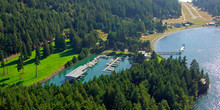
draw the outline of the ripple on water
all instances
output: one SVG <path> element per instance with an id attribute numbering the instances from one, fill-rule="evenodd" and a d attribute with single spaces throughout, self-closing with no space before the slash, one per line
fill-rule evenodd
<path id="1" fill-rule="evenodd" d="M 179 33 L 172 34 L 162 39 L 157 42 L 155 47 L 156 51 L 175 51 L 179 49 L 182 44 L 184 44 L 187 46 L 182 54 L 182 56 L 187 56 L 187 60 L 188 66 L 192 60 L 196 59 L 200 65 L 201 69 L 204 69 L 204 71 L 209 73 L 210 83 L 210 87 L 207 93 L 207 94 L 200 96 L 196 102 L 196 105 L 195 110 L 220 110 L 220 47 L 219 49 L 220 41 L 220 28 L 218 27 L 207 27 L 203 28 L 200 28 L 190 29 L 178 32 Z M 166 58 L 169 56 L 163 56 Z"/>

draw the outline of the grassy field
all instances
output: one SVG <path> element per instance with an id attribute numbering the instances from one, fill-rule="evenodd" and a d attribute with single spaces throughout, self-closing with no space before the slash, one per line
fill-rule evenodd
<path id="1" fill-rule="evenodd" d="M 17 69 L 17 61 L 18 57 L 13 58 L 9 60 L 8 61 L 8 69 L 10 74 L 3 76 L 3 70 L 4 69 L 0 68 L 0 84 L 6 84 L 10 85 L 18 83 L 21 83 L 26 86 L 29 85 L 33 84 L 42 80 L 48 77 L 49 76 L 66 63 L 66 62 L 71 60 L 73 56 L 78 56 L 78 54 L 74 54 L 74 53 L 71 48 L 70 42 L 68 40 L 67 44 L 67 48 L 66 50 L 62 52 L 54 51 L 54 53 L 48 57 L 47 58 L 43 58 L 40 60 L 40 64 L 38 67 L 38 77 L 36 78 L 35 79 L 36 67 L 34 63 L 35 55 L 35 51 L 32 52 L 32 56 L 27 60 L 24 63 L 24 74 L 22 75 L 23 79 L 24 80 L 19 80 L 19 76 L 21 72 L 22 71 L 18 72 Z M 42 53 L 42 48 L 41 51 Z"/>

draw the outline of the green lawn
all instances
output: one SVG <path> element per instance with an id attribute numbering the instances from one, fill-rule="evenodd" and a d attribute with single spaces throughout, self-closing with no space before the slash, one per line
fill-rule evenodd
<path id="1" fill-rule="evenodd" d="M 129 54 L 134 54 L 132 52 L 128 52 L 116 51 L 111 50 L 107 50 L 102 53 L 107 55 L 113 52 L 117 52 L 115 53 L 118 54 L 122 53 L 126 55 Z"/>
<path id="2" fill-rule="evenodd" d="M 157 56 L 158 60 L 160 63 L 162 59 L 164 59 L 162 56 L 158 55 Z M 146 59 L 146 61 L 149 61 L 151 59 Z"/>
<path id="3" fill-rule="evenodd" d="M 35 79 L 36 67 L 34 63 L 35 55 L 35 51 L 32 52 L 32 56 L 27 60 L 24 63 L 24 70 L 25 74 L 22 75 L 23 79 L 24 80 L 19 80 L 19 76 L 21 72 L 22 71 L 18 72 L 17 69 L 17 61 L 18 57 L 8 60 L 8 63 L 9 75 L 3 76 L 3 70 L 4 69 L 0 68 L 0 84 L 7 84 L 9 85 L 17 83 L 21 83 L 26 86 L 29 85 L 33 84 L 46 78 L 54 72 L 60 67 L 64 65 L 66 62 L 71 60 L 73 56 L 78 56 L 78 54 L 74 54 L 74 53 L 71 48 L 69 41 L 67 43 L 67 48 L 66 50 L 62 52 L 54 51 L 54 53 L 48 57 L 47 58 L 43 58 L 40 60 L 40 64 L 38 67 L 38 77 L 36 78 Z M 42 53 L 42 50 L 41 51 Z"/>

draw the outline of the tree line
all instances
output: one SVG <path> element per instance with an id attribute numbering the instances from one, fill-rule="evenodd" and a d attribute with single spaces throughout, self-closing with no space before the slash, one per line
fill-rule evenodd
<path id="1" fill-rule="evenodd" d="M 160 110 L 177 110 L 188 109 L 192 108 L 195 103 L 194 100 L 197 97 L 202 93 L 206 92 L 209 86 L 209 79 L 208 74 L 205 74 L 203 70 L 201 72 L 198 64 L 195 59 L 192 62 L 189 69 L 187 66 L 186 57 L 177 59 L 170 58 L 166 59 L 162 59 L 160 63 L 158 60 L 156 54 L 154 55 L 150 61 L 146 61 L 141 63 L 137 63 L 128 70 L 124 70 L 118 73 L 113 72 L 112 74 L 108 75 L 102 75 L 98 78 L 95 77 L 91 80 L 87 82 L 83 83 L 75 81 L 71 84 L 68 81 L 61 86 L 57 86 L 52 84 L 43 86 L 41 84 L 34 86 L 28 87 L 12 85 L 8 87 L 4 88 L 0 87 L 0 109 L 72 109 L 76 110 L 85 109 L 96 109 L 105 110 L 118 109 L 139 110 L 143 109 Z M 207 83 L 202 85 L 201 78 L 206 79 Z"/>

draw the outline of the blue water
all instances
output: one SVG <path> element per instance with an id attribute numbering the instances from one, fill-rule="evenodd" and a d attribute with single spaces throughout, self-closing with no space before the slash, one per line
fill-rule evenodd
<path id="1" fill-rule="evenodd" d="M 91 68 L 87 71 L 87 75 L 83 78 L 82 79 L 81 81 L 83 82 L 88 81 L 92 79 L 93 79 L 94 76 L 98 77 L 99 76 L 102 74 L 110 74 L 110 72 L 103 72 L 103 70 L 107 67 L 106 64 L 107 63 L 114 58 L 109 58 L 107 59 L 101 59 L 99 63 L 93 67 Z M 119 65 L 115 70 L 116 72 L 120 71 L 124 69 L 124 70 L 131 67 L 131 61 L 126 59 L 122 59 L 122 62 L 121 60 Z"/>
<path id="2" fill-rule="evenodd" d="M 168 36 L 163 38 L 158 41 L 157 42 L 155 47 L 156 51 L 177 51 L 181 48 L 182 44 L 185 44 L 185 49 L 181 56 L 187 56 L 187 60 L 188 64 L 189 65 L 193 59 L 196 59 L 200 65 L 200 68 L 206 70 L 204 71 L 209 73 L 210 81 L 210 87 L 207 93 L 208 94 L 203 95 L 198 98 L 196 102 L 196 106 L 193 110 L 220 110 L 220 27 L 205 27 L 201 28 L 198 28 L 185 30 L 169 35 Z M 166 58 L 170 56 L 162 56 Z"/>
<path id="3" fill-rule="evenodd" d="M 53 84 L 52 83 L 60 86 L 61 85 L 64 83 L 65 83 L 65 75 L 69 73 L 74 70 L 74 69 L 87 63 L 90 61 L 91 61 L 96 57 L 99 55 L 95 55 L 91 56 L 85 59 L 70 67 L 64 70 L 56 75 L 52 78 L 46 82 L 41 85 L 45 85 L 45 83 L 51 85 L 49 84 Z M 92 79 L 93 79 L 94 76 L 98 77 L 102 74 L 112 74 L 109 72 L 103 72 L 103 71 L 106 67 L 105 65 L 112 59 L 114 58 L 112 56 L 111 58 L 105 59 L 100 59 L 100 62 L 91 68 L 85 73 L 85 77 L 82 79 L 80 80 L 83 82 L 88 81 Z M 131 62 L 132 64 L 131 60 L 123 59 L 120 63 L 118 67 L 114 70 L 117 72 L 123 69 L 126 69 L 131 67 Z"/>

